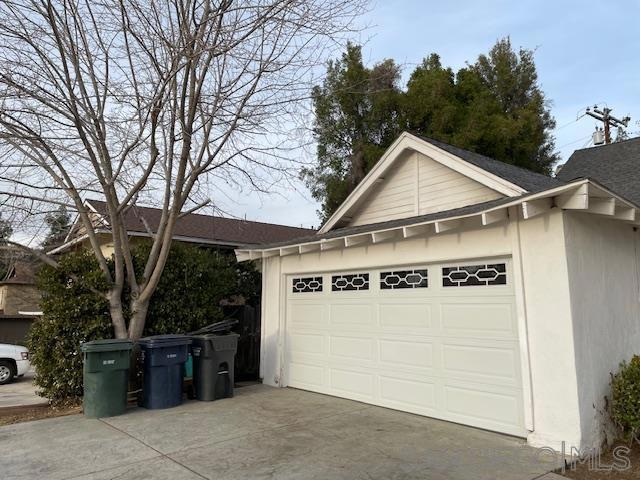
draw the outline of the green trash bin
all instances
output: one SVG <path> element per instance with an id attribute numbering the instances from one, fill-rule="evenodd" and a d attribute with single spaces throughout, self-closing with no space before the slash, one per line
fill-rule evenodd
<path id="1" fill-rule="evenodd" d="M 130 355 L 133 345 L 130 340 L 122 339 L 108 339 L 88 342 L 81 344 L 84 364 L 83 371 L 84 392 L 83 405 L 84 416 L 93 418 L 109 417 L 119 415 L 125 411 L 127 404 L 127 396 L 130 361 Z"/>

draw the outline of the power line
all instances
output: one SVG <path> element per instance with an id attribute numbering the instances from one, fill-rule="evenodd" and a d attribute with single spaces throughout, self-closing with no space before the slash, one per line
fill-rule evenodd
<path id="1" fill-rule="evenodd" d="M 593 110 L 589 107 L 586 108 L 586 114 L 594 118 L 599 121 L 603 122 L 604 126 L 604 141 L 607 145 L 611 143 L 611 133 L 610 131 L 611 127 L 618 127 L 620 136 L 623 128 L 628 126 L 629 121 L 631 120 L 629 116 L 625 116 L 621 120 L 611 115 L 612 109 L 606 107 L 599 109 L 597 105 L 594 105 Z"/>

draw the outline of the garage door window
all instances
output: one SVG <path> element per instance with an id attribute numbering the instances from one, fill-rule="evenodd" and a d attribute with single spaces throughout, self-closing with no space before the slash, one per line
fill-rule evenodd
<path id="1" fill-rule="evenodd" d="M 369 273 L 356 273 L 358 274 L 336 275 L 332 276 L 332 292 L 349 291 L 369 290 Z"/>
<path id="2" fill-rule="evenodd" d="M 316 277 L 293 278 L 292 285 L 292 293 L 307 293 L 322 292 L 323 282 L 323 278 L 320 276 Z"/>
<path id="3" fill-rule="evenodd" d="M 380 289 L 403 289 L 428 288 L 428 273 L 427 269 L 414 269 L 412 270 L 401 270 L 385 272 L 380 272 Z"/>
<path id="4" fill-rule="evenodd" d="M 443 267 L 442 272 L 442 282 L 443 287 L 489 286 L 492 285 L 506 285 L 506 264 L 501 263 L 499 264 L 490 264 L 463 266 Z"/>

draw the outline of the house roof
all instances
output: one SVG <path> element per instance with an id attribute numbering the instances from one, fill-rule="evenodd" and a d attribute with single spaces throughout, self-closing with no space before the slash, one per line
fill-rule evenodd
<path id="1" fill-rule="evenodd" d="M 173 238 L 194 241 L 205 240 L 209 243 L 217 243 L 231 245 L 259 244 L 286 241 L 313 234 L 316 230 L 267 223 L 191 213 L 177 220 Z M 155 232 L 160 222 L 162 210 L 148 207 L 134 206 L 125 213 L 125 223 L 128 232 L 148 235 L 141 218 L 144 218 L 151 228 Z M 87 202 L 98 214 L 106 216 L 107 209 L 105 202 L 96 200 L 87 200 Z"/>
<path id="2" fill-rule="evenodd" d="M 569 181 L 579 178 L 591 178 L 595 180 L 636 204 L 640 204 L 640 137 L 606 145 L 578 150 L 574 152 L 558 173 L 558 178 L 564 181 Z"/>
<path id="3" fill-rule="evenodd" d="M 467 150 L 424 136 L 418 136 L 423 140 L 462 159 L 463 160 L 472 164 L 523 188 L 528 192 L 532 193 L 559 186 L 565 183 L 550 176 L 535 172 L 510 164 Z"/>
<path id="4" fill-rule="evenodd" d="M 6 279 L 0 282 L 0 285 L 30 285 L 35 284 L 35 275 L 37 268 L 36 264 L 27 260 L 17 260 L 11 267 L 7 275 Z"/>

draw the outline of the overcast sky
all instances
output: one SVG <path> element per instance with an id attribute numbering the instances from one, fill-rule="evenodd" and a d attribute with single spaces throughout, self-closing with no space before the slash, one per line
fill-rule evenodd
<path id="1" fill-rule="evenodd" d="M 633 118 L 628 131 L 635 136 L 640 134 L 640 35 L 638 29 L 640 14 L 640 0 L 608 1 L 519 0 L 503 1 L 456 0 L 447 2 L 428 0 L 386 0 L 377 2 L 363 21 L 371 27 L 361 34 L 365 60 L 371 64 L 386 58 L 392 58 L 404 66 L 405 78 L 422 58 L 432 52 L 439 53 L 444 64 L 457 69 L 489 49 L 501 37 L 510 36 L 515 49 L 521 46 L 536 50 L 535 57 L 540 83 L 552 105 L 552 111 L 557 121 L 556 144 L 564 162 L 574 150 L 588 146 L 596 121 L 587 116 L 575 121 L 588 104 L 608 105 L 619 118 L 628 114 Z M 277 196 L 260 197 L 254 194 L 230 192 L 221 206 L 232 215 L 255 220 L 294 225 L 318 226 L 317 207 L 306 190 L 300 184 L 298 193 L 287 187 Z"/>

